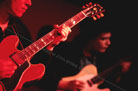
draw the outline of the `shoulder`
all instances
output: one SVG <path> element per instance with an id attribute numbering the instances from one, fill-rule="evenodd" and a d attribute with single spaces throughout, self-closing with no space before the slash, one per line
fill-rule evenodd
<path id="1" fill-rule="evenodd" d="M 31 35 L 28 28 L 27 27 L 21 19 L 17 17 L 11 17 L 11 25 L 13 25 L 15 29 L 16 32 L 20 35 L 28 39 L 31 39 Z"/>

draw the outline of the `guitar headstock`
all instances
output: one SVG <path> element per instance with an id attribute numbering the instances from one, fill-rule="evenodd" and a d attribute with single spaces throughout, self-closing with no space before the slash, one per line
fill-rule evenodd
<path id="1" fill-rule="evenodd" d="M 92 4 L 92 2 L 89 2 L 91 3 L 84 5 L 86 6 L 81 7 L 85 10 L 81 11 L 88 17 L 92 17 L 94 21 L 95 20 L 99 19 L 103 17 L 104 17 L 103 11 L 104 13 L 105 11 L 101 5 L 97 4 Z"/>

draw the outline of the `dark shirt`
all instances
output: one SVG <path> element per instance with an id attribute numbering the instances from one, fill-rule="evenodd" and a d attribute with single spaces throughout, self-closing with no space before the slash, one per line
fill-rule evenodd
<path id="1" fill-rule="evenodd" d="M 116 63 L 117 57 L 116 59 L 110 55 L 104 54 L 98 54 L 98 53 L 91 57 L 87 57 L 83 55 L 83 51 L 77 47 L 72 45 L 71 43 L 61 43 L 61 44 L 57 46 L 54 50 L 52 54 L 52 59 L 47 67 L 46 73 L 42 84 L 41 85 L 45 90 L 43 91 L 50 89 L 50 91 L 56 91 L 59 81 L 64 77 L 74 76 L 78 74 L 82 69 L 84 67 L 87 65 L 92 64 L 96 66 L 98 74 L 102 73 L 103 72 L 108 69 L 108 68 L 114 66 L 112 65 Z M 112 91 L 122 91 L 119 86 L 115 83 L 115 81 L 118 76 L 118 72 L 120 72 L 120 67 L 116 67 L 118 68 L 112 71 L 108 72 L 109 73 L 111 77 L 105 78 L 106 79 L 103 84 L 101 84 L 99 88 L 110 88 L 111 90 Z M 52 87 L 52 88 L 49 87 L 53 86 Z"/>
<path id="2" fill-rule="evenodd" d="M 11 36 L 9 35 L 13 35 L 18 36 L 19 40 L 18 42 L 18 46 L 17 49 L 21 50 L 25 48 L 31 44 L 32 43 L 31 38 L 31 37 L 28 30 L 25 25 L 21 22 L 21 20 L 15 17 L 11 17 L 7 28 L 6 28 L 4 32 L 3 32 L 0 27 L 0 43 L 4 41 L 5 38 Z M 7 46 L 9 45 L 14 41 L 9 41 L 9 43 L 5 45 L 5 47 L 9 47 Z M 26 62 L 22 65 L 25 66 L 29 64 Z"/>
<path id="3" fill-rule="evenodd" d="M 12 16 L 8 25 L 8 26 L 4 32 L 3 33 L 0 27 L 0 42 L 5 38 L 8 36 L 13 35 L 17 35 L 20 41 L 19 44 L 18 48 L 21 49 L 25 48 L 26 47 L 30 44 L 32 43 L 31 38 L 31 37 L 28 30 L 25 26 L 21 21 L 20 19 L 13 17 Z M 22 44 L 23 48 L 21 46 Z"/>

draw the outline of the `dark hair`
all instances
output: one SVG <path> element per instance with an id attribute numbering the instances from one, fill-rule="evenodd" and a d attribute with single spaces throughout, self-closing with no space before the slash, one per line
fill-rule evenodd
<path id="1" fill-rule="evenodd" d="M 78 47 L 78 44 L 80 48 L 83 48 L 89 41 L 97 38 L 97 36 L 103 33 L 106 33 L 111 32 L 112 34 L 113 29 L 111 25 L 107 25 L 107 24 L 101 21 L 93 21 L 92 18 L 87 18 L 84 20 L 79 24 L 80 28 L 80 34 L 73 40 L 73 44 L 74 42 L 76 46 L 76 43 Z"/>
<path id="2" fill-rule="evenodd" d="M 112 26 L 113 28 L 113 26 L 109 25 L 109 23 L 107 26 L 106 22 L 105 24 L 103 20 L 103 22 L 101 21 L 93 21 L 92 18 L 86 18 L 85 20 L 80 23 L 80 35 L 90 37 L 90 39 L 92 39 L 96 37 L 100 34 L 103 33 L 112 32 L 113 30 Z"/>

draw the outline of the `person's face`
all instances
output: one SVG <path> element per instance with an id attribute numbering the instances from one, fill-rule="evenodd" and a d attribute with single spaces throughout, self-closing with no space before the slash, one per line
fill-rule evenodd
<path id="1" fill-rule="evenodd" d="M 111 43 L 110 39 L 111 37 L 111 33 L 109 32 L 107 33 L 103 33 L 101 34 L 94 40 L 89 41 L 89 42 L 88 46 L 90 50 L 93 50 L 97 52 L 104 53 L 107 49 Z"/>
<path id="2" fill-rule="evenodd" d="M 31 0 L 11 0 L 11 5 L 10 14 L 11 14 L 17 17 L 22 17 L 24 13 L 25 13 L 28 8 L 28 7 L 32 5 Z"/>

